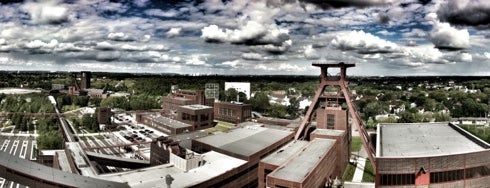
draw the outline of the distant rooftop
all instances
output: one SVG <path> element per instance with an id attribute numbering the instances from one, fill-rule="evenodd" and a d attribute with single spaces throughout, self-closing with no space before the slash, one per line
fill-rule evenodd
<path id="1" fill-rule="evenodd" d="M 168 174 L 175 178 L 171 185 L 173 187 L 191 187 L 221 175 L 229 171 L 239 167 L 247 162 L 243 160 L 231 157 L 214 151 L 211 151 L 203 154 L 205 162 L 203 166 L 187 171 L 187 172 L 178 168 L 172 164 L 167 164 L 136 170 L 117 173 L 105 174 L 96 177 L 101 179 L 118 182 L 127 182 L 129 186 L 137 188 L 139 187 L 143 188 L 152 187 L 165 187 L 165 176 Z"/>
<path id="2" fill-rule="evenodd" d="M 176 120 L 174 120 L 170 118 L 165 117 L 158 114 L 151 114 L 145 117 L 150 117 L 151 119 L 160 123 L 166 125 L 170 127 L 179 128 L 191 127 L 192 125 L 187 124 Z"/>
<path id="3" fill-rule="evenodd" d="M 196 139 L 196 141 L 210 145 L 217 148 L 237 154 L 246 157 L 248 157 L 273 144 L 293 133 L 292 131 L 274 129 L 255 126 L 245 126 L 232 129 L 227 132 Z"/>
<path id="4" fill-rule="evenodd" d="M 211 109 L 214 107 L 203 105 L 198 104 L 195 104 L 191 105 L 185 105 L 180 107 L 185 108 L 193 110 L 207 109 Z"/>
<path id="5" fill-rule="evenodd" d="M 317 138 L 312 141 L 299 153 L 291 159 L 283 166 L 278 168 L 276 171 L 272 172 L 269 176 L 288 181 L 298 182 L 302 182 L 305 177 L 317 166 L 321 157 L 327 153 L 335 143 L 336 141 L 332 139 L 325 139 Z"/>
<path id="6" fill-rule="evenodd" d="M 293 155 L 309 143 L 308 141 L 300 140 L 296 140 L 290 142 L 281 148 L 272 153 L 260 161 L 268 164 L 272 164 L 278 166 L 282 164 Z"/>
<path id="7" fill-rule="evenodd" d="M 459 132 L 447 123 L 400 123 L 396 124 L 379 124 L 377 138 L 378 142 L 377 157 L 409 157 L 422 156 L 445 155 L 472 152 L 485 150 L 488 146 L 483 145 L 476 137 L 465 132 Z"/>

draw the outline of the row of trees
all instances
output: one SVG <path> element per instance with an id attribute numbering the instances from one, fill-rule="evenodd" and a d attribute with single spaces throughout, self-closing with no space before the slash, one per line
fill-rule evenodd
<path id="1" fill-rule="evenodd" d="M 109 97 L 104 99 L 100 102 L 100 106 L 103 107 L 117 108 L 127 110 L 127 111 L 132 110 L 140 110 L 157 109 L 161 108 L 160 103 L 159 101 L 160 97 L 147 95 L 145 94 L 141 94 L 139 95 L 135 95 L 127 97 Z"/>
<path id="2" fill-rule="evenodd" d="M 50 116 L 46 117 L 40 118 L 37 121 L 37 128 L 39 135 L 37 139 L 37 145 L 39 150 L 50 149 L 59 149 L 63 148 L 64 141 L 61 133 L 57 124 L 57 120 L 55 116 Z"/>

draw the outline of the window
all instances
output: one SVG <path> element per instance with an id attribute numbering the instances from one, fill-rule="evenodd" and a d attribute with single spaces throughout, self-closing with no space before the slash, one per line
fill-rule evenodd
<path id="1" fill-rule="evenodd" d="M 380 184 L 383 185 L 414 185 L 415 183 L 415 174 L 381 174 L 380 177 Z"/>
<path id="2" fill-rule="evenodd" d="M 333 114 L 327 114 L 327 129 L 334 129 L 335 125 L 335 115 Z"/>
<path id="3" fill-rule="evenodd" d="M 445 171 L 439 172 L 431 172 L 430 175 L 430 182 L 433 183 L 437 183 L 451 181 L 455 181 L 459 180 L 464 179 L 464 170 L 460 169 L 460 170 Z"/>

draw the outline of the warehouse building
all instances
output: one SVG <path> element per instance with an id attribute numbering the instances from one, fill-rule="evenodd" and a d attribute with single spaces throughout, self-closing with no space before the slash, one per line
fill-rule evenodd
<path id="1" fill-rule="evenodd" d="M 379 124 L 377 132 L 376 167 L 376 185 L 379 187 L 429 187 L 481 187 L 490 183 L 490 145 L 453 124 L 449 123 L 415 123 L 411 124 Z"/>

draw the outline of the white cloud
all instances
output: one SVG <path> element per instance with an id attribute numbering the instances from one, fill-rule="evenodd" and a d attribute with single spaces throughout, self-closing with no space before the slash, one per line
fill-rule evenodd
<path id="1" fill-rule="evenodd" d="M 279 72 L 283 73 L 284 74 L 288 74 L 288 72 L 301 72 L 306 70 L 306 68 L 305 67 L 301 67 L 297 65 L 287 64 L 289 63 L 274 63 L 270 64 L 259 64 L 254 66 L 255 69 L 268 71 Z"/>
<path id="2" fill-rule="evenodd" d="M 241 25 L 236 29 L 221 29 L 216 25 L 211 25 L 203 28 L 201 38 L 202 38 L 209 42 L 220 42 L 243 43 L 271 43 L 280 44 L 285 41 L 289 39 L 288 29 L 279 29 L 275 24 L 266 25 L 256 21 L 250 20 L 245 22 L 245 24 Z"/>
<path id="3" fill-rule="evenodd" d="M 364 31 L 351 31 L 351 32 L 340 34 L 335 37 L 331 42 L 331 45 L 336 48 L 343 50 L 354 50 L 360 53 L 384 53 L 395 52 L 399 51 L 399 46 L 392 42 L 384 40 L 380 38 L 369 33 L 365 33 Z"/>
<path id="4" fill-rule="evenodd" d="M 227 40 L 228 36 L 225 32 L 220 29 L 217 25 L 211 25 L 207 27 L 205 27 L 201 30 L 202 32 L 201 38 L 202 38 L 209 42 L 224 42 Z"/>
<path id="5" fill-rule="evenodd" d="M 178 15 L 179 13 L 178 11 L 174 10 L 162 11 L 164 10 L 158 9 L 149 9 L 144 11 L 145 14 L 150 16 L 165 17 L 174 17 Z"/>
<path id="6" fill-rule="evenodd" d="M 430 32 L 430 40 L 436 47 L 441 48 L 458 48 L 463 49 L 471 47 L 469 41 L 470 37 L 469 33 L 467 29 L 458 29 L 453 27 L 447 23 L 440 22 L 437 17 L 436 13 L 432 13 L 427 15 L 427 19 L 433 23 L 433 28 Z"/>
<path id="7" fill-rule="evenodd" d="M 115 33 L 109 33 L 107 37 L 108 39 L 116 41 L 132 41 L 136 40 L 132 37 L 122 32 L 117 32 Z"/>
<path id="8" fill-rule="evenodd" d="M 68 9 L 64 6 L 57 0 L 45 0 L 47 1 L 35 2 L 29 2 L 22 5 L 21 9 L 29 14 L 32 22 L 36 24 L 44 24 L 61 23 L 67 21 L 69 16 Z"/>
<path id="9" fill-rule="evenodd" d="M 244 53 L 240 56 L 244 59 L 247 60 L 256 60 L 254 61 L 262 60 L 263 58 L 263 56 L 261 54 L 257 53 Z"/>
<path id="10" fill-rule="evenodd" d="M 116 48 L 116 46 L 106 41 L 101 42 L 97 43 L 95 48 L 99 50 L 115 50 Z"/>
<path id="11" fill-rule="evenodd" d="M 320 56 L 316 50 L 311 46 L 313 45 L 309 45 L 304 47 L 304 54 L 305 58 L 311 60 L 315 60 L 320 58 Z"/>
<path id="12" fill-rule="evenodd" d="M 37 40 L 31 41 L 26 44 L 25 45 L 26 48 L 31 49 L 47 48 L 52 49 L 58 45 L 58 41 L 54 39 L 47 43 L 46 43 L 40 40 Z"/>
<path id="13" fill-rule="evenodd" d="M 484 52 L 484 56 L 488 59 L 490 59 L 490 53 L 488 52 Z"/>
<path id="14" fill-rule="evenodd" d="M 234 68 L 241 67 L 239 66 L 243 63 L 238 60 L 234 60 L 232 61 L 226 61 L 222 63 L 221 64 L 221 65 L 228 66 Z"/>
<path id="15" fill-rule="evenodd" d="M 289 50 L 291 48 L 292 44 L 292 40 L 288 40 L 283 42 L 279 45 L 271 44 L 255 46 L 255 48 L 260 49 L 273 54 L 282 54 Z"/>
<path id="16" fill-rule="evenodd" d="M 174 37 L 179 36 L 182 29 L 183 28 L 171 28 L 170 30 L 166 32 L 166 36 L 169 37 Z"/>
<path id="17" fill-rule="evenodd" d="M 408 32 L 406 32 L 402 33 L 402 36 L 406 38 L 414 37 L 421 38 L 427 36 L 427 32 L 421 29 L 415 28 L 413 29 L 412 29 Z"/>
<path id="18" fill-rule="evenodd" d="M 394 32 L 390 32 L 386 30 L 380 30 L 382 31 L 378 31 L 377 33 L 382 35 L 391 36 L 397 34 Z"/>
<path id="19" fill-rule="evenodd" d="M 199 55 L 192 55 L 192 57 L 191 58 L 186 60 L 185 64 L 190 65 L 198 65 L 202 66 L 206 65 L 206 62 L 203 60 L 201 60 Z"/>

